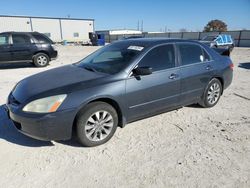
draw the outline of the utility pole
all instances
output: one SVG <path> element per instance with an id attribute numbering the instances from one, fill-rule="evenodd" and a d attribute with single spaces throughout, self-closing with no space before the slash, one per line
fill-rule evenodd
<path id="1" fill-rule="evenodd" d="M 141 30 L 143 33 L 143 19 L 141 22 Z"/>

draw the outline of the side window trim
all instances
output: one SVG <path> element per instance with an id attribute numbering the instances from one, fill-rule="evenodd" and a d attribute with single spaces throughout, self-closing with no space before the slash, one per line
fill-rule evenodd
<path id="1" fill-rule="evenodd" d="M 10 34 L 9 35 L 9 44 L 12 45 L 13 45 L 12 33 Z"/>
<path id="2" fill-rule="evenodd" d="M 158 47 L 168 45 L 173 45 L 174 49 L 175 61 L 175 67 L 169 68 L 170 69 L 160 70 L 154 71 L 152 74 L 168 70 L 177 68 L 179 67 L 178 62 L 177 53 L 178 55 L 177 50 L 176 44 L 175 42 L 172 42 L 168 43 L 164 43 L 156 45 L 148 49 L 137 61 L 134 65 L 129 71 L 128 77 L 131 77 L 132 76 L 132 72 L 138 65 L 141 61 L 149 52 Z"/>
<path id="3" fill-rule="evenodd" d="M 193 65 L 200 64 L 208 62 L 211 62 L 213 60 L 211 56 L 204 47 L 199 44 L 190 42 L 177 42 L 176 45 L 177 49 L 178 57 L 179 66 L 181 67 L 185 67 Z M 183 65 L 182 62 L 181 54 L 179 46 L 180 45 L 182 44 L 190 44 L 198 46 L 201 48 L 202 54 L 204 57 L 204 51 L 207 53 L 210 59 L 210 61 L 204 61 L 196 62 L 191 64 Z"/>
<path id="4" fill-rule="evenodd" d="M 201 46 L 204 58 L 205 56 L 204 52 L 207 53 L 208 57 L 209 55 L 209 61 L 202 61 L 205 62 L 209 62 L 213 61 L 213 58 L 212 57 L 208 52 L 203 46 Z"/>

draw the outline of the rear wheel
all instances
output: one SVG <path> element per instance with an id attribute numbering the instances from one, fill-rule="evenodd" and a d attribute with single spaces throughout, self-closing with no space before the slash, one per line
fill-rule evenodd
<path id="1" fill-rule="evenodd" d="M 89 104 L 80 112 L 80 113 L 77 118 L 76 124 L 77 128 L 77 136 L 80 143 L 84 146 L 90 147 L 95 146 L 97 146 L 106 143 L 114 134 L 116 130 L 118 123 L 118 116 L 116 110 L 110 105 L 106 103 L 102 102 L 94 102 Z"/>
<path id="2" fill-rule="evenodd" d="M 33 59 L 33 62 L 36 67 L 46 67 L 49 63 L 49 59 L 48 55 L 47 55 L 43 53 L 39 53 L 35 55 Z"/>
<path id="3" fill-rule="evenodd" d="M 226 51 L 222 53 L 222 55 L 230 57 L 230 49 L 226 50 Z"/>
<path id="4" fill-rule="evenodd" d="M 220 98 L 222 91 L 222 85 L 220 81 L 216 78 L 213 78 L 208 84 L 208 85 L 203 95 L 200 103 L 199 104 L 204 107 L 207 108 L 215 106 L 218 102 Z"/>

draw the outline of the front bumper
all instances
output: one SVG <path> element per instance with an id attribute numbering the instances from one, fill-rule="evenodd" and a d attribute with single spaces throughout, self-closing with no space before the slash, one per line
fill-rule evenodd
<path id="1" fill-rule="evenodd" d="M 228 67 L 226 67 L 223 71 L 222 76 L 223 74 L 222 78 L 223 76 L 224 86 L 223 90 L 227 89 L 231 84 L 233 80 L 233 70 L 232 70 Z M 230 61 L 231 63 L 231 60 Z"/>
<path id="2" fill-rule="evenodd" d="M 10 118 L 13 122 L 18 131 L 30 137 L 40 140 L 48 141 L 55 140 L 67 140 L 71 138 L 72 132 L 72 128 L 75 115 L 75 110 L 71 109 L 72 110 L 66 110 L 58 112 L 47 114 L 40 114 L 19 112 L 9 105 L 7 105 L 8 113 Z"/>

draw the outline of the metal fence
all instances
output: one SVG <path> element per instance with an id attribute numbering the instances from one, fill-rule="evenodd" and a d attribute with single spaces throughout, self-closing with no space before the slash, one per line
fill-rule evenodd
<path id="1" fill-rule="evenodd" d="M 157 33 L 145 33 L 141 35 L 147 38 L 152 37 L 177 38 L 188 39 L 195 40 L 200 40 L 205 36 L 210 35 L 223 34 L 227 34 L 231 35 L 235 42 L 235 46 L 240 47 L 250 47 L 250 30 L 243 30 L 239 31 L 235 31 L 219 32 L 177 32 Z M 117 40 L 121 39 L 125 37 L 138 36 L 138 34 L 136 35 L 113 35 L 105 34 L 105 41 L 106 43 L 110 43 Z"/>

